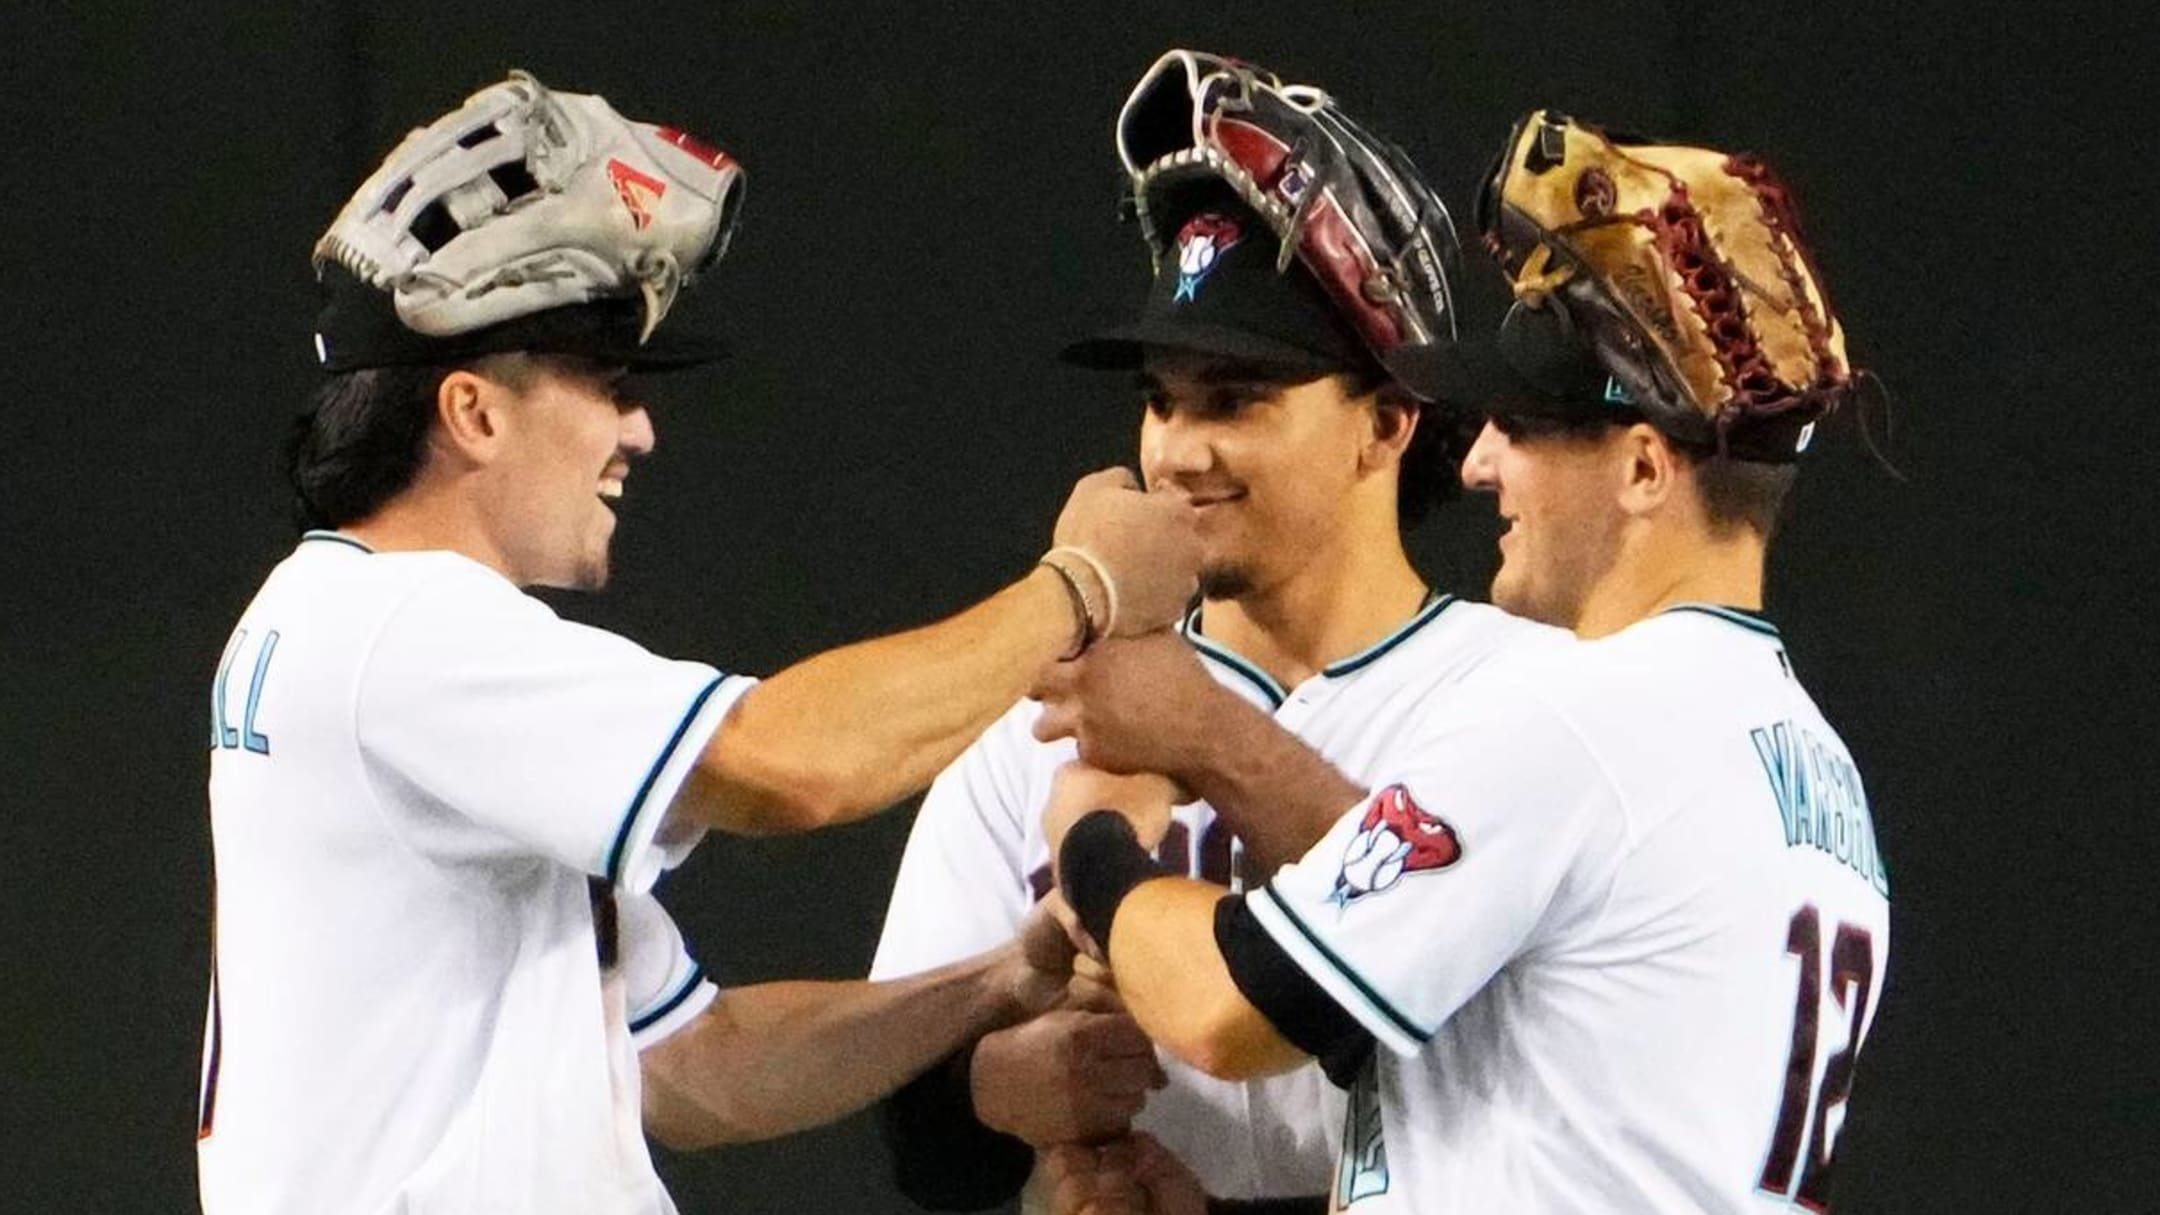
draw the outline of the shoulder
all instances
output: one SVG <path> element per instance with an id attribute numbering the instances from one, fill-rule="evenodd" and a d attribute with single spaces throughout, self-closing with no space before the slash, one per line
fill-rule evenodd
<path id="1" fill-rule="evenodd" d="M 1442 594 L 1391 635 L 1360 652 L 1330 664 L 1325 671 L 1331 677 L 1366 674 L 1378 670 L 1392 671 L 1394 681 L 1414 683 L 1443 683 L 1457 680 L 1502 653 L 1526 653 L 1573 643 L 1573 634 L 1515 616 L 1489 605 Z"/>
<path id="2" fill-rule="evenodd" d="M 1453 646 L 1495 655 L 1502 653 L 1528 655 L 1572 648 L 1578 641 L 1569 631 L 1514 615 L 1490 604 L 1451 597 L 1434 623 L 1435 640 Z"/>

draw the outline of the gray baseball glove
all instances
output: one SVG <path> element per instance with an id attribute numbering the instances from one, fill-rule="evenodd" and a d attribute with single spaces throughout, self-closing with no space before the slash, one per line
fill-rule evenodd
<path id="1" fill-rule="evenodd" d="M 674 128 L 628 120 L 597 95 L 552 92 L 524 71 L 470 96 L 460 109 L 407 136 L 348 202 L 314 250 L 318 274 L 334 265 L 393 299 L 397 320 L 423 338 L 452 338 L 552 309 L 624 297 L 642 300 L 641 343 L 650 337 L 684 286 L 725 252 L 743 193 L 743 171 L 729 156 Z M 320 351 L 324 364 L 338 370 L 339 351 Z"/>

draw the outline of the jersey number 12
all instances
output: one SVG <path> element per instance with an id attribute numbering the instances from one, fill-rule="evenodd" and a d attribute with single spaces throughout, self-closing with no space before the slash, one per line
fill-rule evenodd
<path id="1" fill-rule="evenodd" d="M 1790 1054 L 1776 1128 L 1758 1184 L 1760 1189 L 1787 1197 L 1812 1211 L 1827 1212 L 1832 1158 L 1837 1129 L 1828 1123 L 1830 1110 L 1847 1102 L 1873 983 L 1873 941 L 1866 928 L 1840 923 L 1830 950 L 1828 982 L 1837 1005 L 1850 1016 L 1846 1045 L 1826 1062 L 1819 1084 L 1812 1084 L 1817 1048 L 1823 961 L 1819 912 L 1811 903 L 1798 909 L 1790 920 L 1787 951 L 1800 959 Z M 1794 1168 L 1805 1153 L 1796 1192 L 1793 1187 Z"/>

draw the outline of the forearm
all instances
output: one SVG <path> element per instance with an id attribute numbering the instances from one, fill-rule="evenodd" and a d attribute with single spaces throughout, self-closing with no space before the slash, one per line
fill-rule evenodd
<path id="1" fill-rule="evenodd" d="M 710 825 L 751 835 L 803 830 L 865 816 L 923 788 L 1001 713 L 1024 695 L 1040 669 L 1071 648 L 1077 624 L 1071 599 L 1057 574 L 1040 566 L 1032 574 L 970 610 L 930 626 L 829 651 L 788 667 L 747 693 L 714 737 L 683 795 L 691 815 Z"/>
<path id="2" fill-rule="evenodd" d="M 1248 879 L 1256 883 L 1301 856 L 1366 795 L 1366 791 L 1271 718 L 1241 700 L 1226 695 L 1223 712 L 1211 716 L 1208 729 L 1196 737 L 1190 765 L 1173 775 L 1226 821 L 1244 846 Z"/>
<path id="3" fill-rule="evenodd" d="M 725 991 L 696 1024 L 645 1053 L 647 1127 L 664 1143 L 680 1147 L 765 1139 L 822 1125 L 870 1106 L 965 1043 L 1017 1016 L 1011 976 L 1017 949 L 1004 948 L 902 981 L 775 982 Z"/>
<path id="4" fill-rule="evenodd" d="M 1190 1064 L 1220 1078 L 1238 1080 L 1289 1070 L 1307 1057 L 1286 1041 L 1246 998 L 1233 979 L 1215 940 L 1216 907 L 1227 892 L 1211 884 L 1179 878 L 1156 878 L 1136 886 L 1118 907 L 1107 951 L 1125 1006 L 1148 1036 Z"/>

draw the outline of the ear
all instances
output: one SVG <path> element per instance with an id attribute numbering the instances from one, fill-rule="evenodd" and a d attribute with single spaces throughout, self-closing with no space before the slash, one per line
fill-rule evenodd
<path id="1" fill-rule="evenodd" d="M 1374 395 L 1370 412 L 1371 428 L 1369 440 L 1362 445 L 1359 456 L 1360 472 L 1372 472 L 1391 463 L 1399 466 L 1421 420 L 1423 411 L 1417 402 L 1386 392 Z"/>
<path id="2" fill-rule="evenodd" d="M 1620 506 L 1629 515 L 1642 516 L 1657 513 L 1675 496 L 1682 470 L 1680 457 L 1666 436 L 1648 423 L 1637 422 L 1627 427 L 1619 436 L 1616 455 Z"/>
<path id="3" fill-rule="evenodd" d="M 458 369 L 447 374 L 438 389 L 436 399 L 437 440 L 468 463 L 478 465 L 489 463 L 502 447 L 506 419 L 503 408 L 509 396 L 505 386 L 472 370 Z"/>

